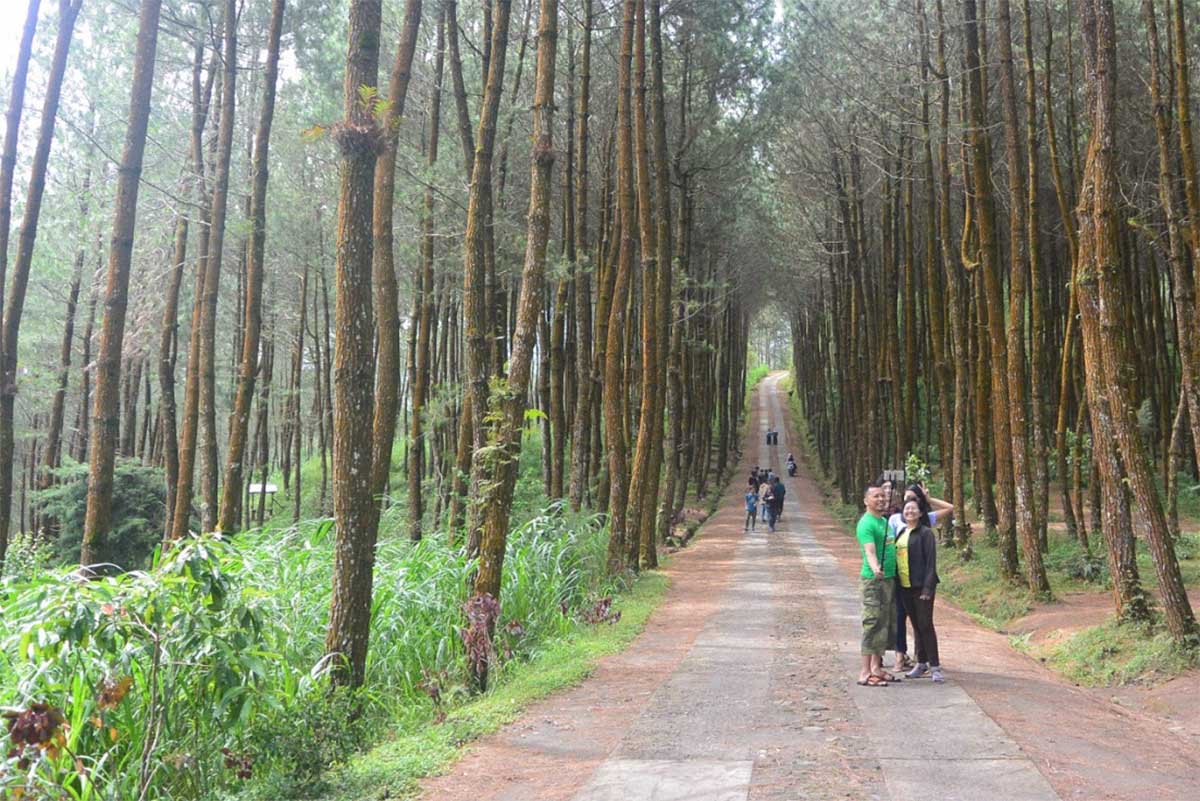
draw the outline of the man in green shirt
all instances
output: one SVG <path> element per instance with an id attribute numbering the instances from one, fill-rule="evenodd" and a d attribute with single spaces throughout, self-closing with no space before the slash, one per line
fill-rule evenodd
<path id="1" fill-rule="evenodd" d="M 863 628 L 861 650 L 862 660 L 858 685 L 873 687 L 886 687 L 889 681 L 897 681 L 896 677 L 883 671 L 882 658 L 885 651 L 893 646 L 895 639 L 894 581 L 896 573 L 896 554 L 893 535 L 889 532 L 885 517 L 888 501 L 888 495 L 878 483 L 871 483 L 865 490 L 863 500 L 865 512 L 856 525 L 856 534 L 863 556 L 863 562 L 860 577 Z"/>

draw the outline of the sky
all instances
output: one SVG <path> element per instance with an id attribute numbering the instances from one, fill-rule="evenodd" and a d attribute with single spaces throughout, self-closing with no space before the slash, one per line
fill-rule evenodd
<path id="1" fill-rule="evenodd" d="M 15 67 L 21 32 L 27 10 L 27 3 L 22 0 L 0 0 L 0 77 L 7 85 L 7 79 L 12 73 Z"/>

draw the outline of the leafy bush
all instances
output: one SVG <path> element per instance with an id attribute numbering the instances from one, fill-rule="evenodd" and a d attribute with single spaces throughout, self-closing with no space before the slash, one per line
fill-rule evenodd
<path id="1" fill-rule="evenodd" d="M 114 468 L 112 505 L 112 529 L 95 544 L 98 562 L 112 563 L 124 569 L 144 569 L 162 537 L 165 511 L 165 482 L 163 470 L 134 460 L 120 459 Z M 87 502 L 88 465 L 71 462 L 55 471 L 58 484 L 36 494 L 35 502 L 39 504 L 42 514 L 57 521 L 60 532 L 55 545 L 55 552 L 59 562 L 78 564 Z"/>
<path id="2" fill-rule="evenodd" d="M 16 580 L 28 580 L 41 575 L 58 562 L 54 545 L 42 538 L 26 532 L 17 532 L 11 540 L 3 563 L 0 567 L 0 577 Z"/>
<path id="3" fill-rule="evenodd" d="M 1051 570 L 1060 572 L 1073 579 L 1107 585 L 1109 578 L 1107 562 L 1104 556 L 1096 553 L 1086 554 L 1077 546 L 1069 549 L 1055 548 L 1045 558 L 1046 567 Z"/>
<path id="4" fill-rule="evenodd" d="M 2 612 L 8 628 L 1 645 L 12 675 L 0 674 L 0 703 L 26 711 L 44 708 L 58 711 L 65 725 L 49 741 L 53 747 L 27 746 L 0 770 L 0 795 L 19 786 L 33 797 L 59 798 L 50 788 L 67 788 L 74 798 L 138 798 L 151 786 L 149 797 L 195 798 L 222 781 L 222 761 L 215 759 L 234 731 L 251 719 L 261 698 L 255 689 L 267 674 L 270 655 L 262 652 L 263 616 L 254 596 L 238 592 L 222 565 L 223 543 L 208 537 L 178 546 L 150 572 L 138 572 L 86 582 L 63 570 L 11 591 Z"/>
<path id="5" fill-rule="evenodd" d="M 31 797 L 107 799 L 150 798 L 296 798 L 319 787 L 323 771 L 376 743 L 395 727 L 425 725 L 465 694 L 467 671 L 460 632 L 473 563 L 439 536 L 416 542 L 386 534 L 400 513 L 389 511 L 377 552 L 371 638 L 365 685 L 358 693 L 329 695 L 323 657 L 335 542 L 331 520 L 308 521 L 296 527 L 245 532 L 231 542 L 214 535 L 195 538 L 156 558 L 148 569 L 88 582 L 62 571 L 0 585 L 0 703 L 45 722 L 60 712 L 66 725 L 33 727 L 49 736 L 0 764 L 0 799 L 13 787 L 26 787 Z M 509 536 L 492 677 L 503 684 L 508 661 L 533 656 L 570 633 L 580 610 L 614 589 L 603 573 L 607 534 L 599 516 L 569 516 L 556 506 L 523 525 Z"/>
<path id="6" fill-rule="evenodd" d="M 917 483 L 926 486 L 930 480 L 931 476 L 931 469 L 925 460 L 917 453 L 909 453 L 905 463 L 905 480 L 907 484 Z"/>

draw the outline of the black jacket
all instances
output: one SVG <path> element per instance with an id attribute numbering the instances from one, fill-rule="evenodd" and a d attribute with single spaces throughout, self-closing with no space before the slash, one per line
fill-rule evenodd
<path id="1" fill-rule="evenodd" d="M 937 574 L 936 539 L 935 534 L 928 526 L 920 525 L 910 533 L 908 543 L 909 580 L 912 587 L 932 596 L 940 580 Z"/>

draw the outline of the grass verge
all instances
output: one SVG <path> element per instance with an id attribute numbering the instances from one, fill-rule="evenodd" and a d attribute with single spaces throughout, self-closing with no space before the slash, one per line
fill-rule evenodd
<path id="1" fill-rule="evenodd" d="M 530 661 L 512 666 L 495 689 L 450 711 L 444 722 L 436 725 L 424 720 L 394 734 L 388 741 L 355 758 L 329 775 L 327 783 L 337 789 L 319 797 L 321 801 L 372 801 L 376 799 L 413 797 L 419 778 L 444 772 L 462 755 L 464 745 L 493 732 L 516 718 L 528 705 L 560 689 L 578 684 L 592 673 L 601 657 L 622 651 L 642 630 L 649 616 L 663 598 L 669 582 L 663 573 L 652 572 L 639 575 L 629 592 L 618 596 L 614 605 L 621 610 L 621 619 L 613 625 L 580 626 L 569 636 L 550 644 Z"/>
<path id="2" fill-rule="evenodd" d="M 1070 680 L 1083 686 L 1100 687 L 1133 684 L 1158 684 L 1197 666 L 1197 657 L 1177 647 L 1162 626 L 1122 623 L 1110 619 L 1101 625 L 1085 628 L 1067 637 L 1032 644 L 1024 643 L 1019 648 L 1040 660 Z"/>

